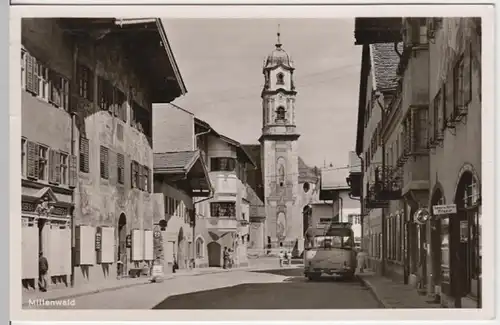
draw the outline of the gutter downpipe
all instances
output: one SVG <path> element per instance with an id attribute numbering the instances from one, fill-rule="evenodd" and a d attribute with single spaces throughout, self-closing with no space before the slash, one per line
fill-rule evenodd
<path id="1" fill-rule="evenodd" d="M 364 219 L 365 215 L 364 198 L 364 172 L 365 168 L 364 164 L 365 164 L 361 154 L 357 154 L 358 158 L 360 159 L 361 165 L 361 178 L 360 183 L 361 181 L 360 188 L 360 197 L 359 199 L 361 207 L 360 211 L 361 215 L 360 219 L 361 225 L 361 246 L 363 250 L 364 248 Z"/>
<path id="2" fill-rule="evenodd" d="M 386 273 L 387 249 L 387 244 L 386 213 L 385 208 L 382 208 L 381 214 L 382 232 L 382 253 L 381 273 L 384 277 Z M 385 148 L 385 141 L 383 138 L 383 131 L 381 139 L 382 143 L 382 182 L 385 182 L 386 173 Z M 381 115 L 381 120 L 382 130 L 384 130 L 386 121 L 385 120 L 385 116 L 384 105 L 380 101 L 377 96 L 377 102 L 380 107 Z"/>
<path id="3" fill-rule="evenodd" d="M 75 190 L 77 186 L 78 180 L 79 166 L 78 168 L 78 164 L 75 168 L 75 187 L 71 194 L 71 202 L 72 206 L 70 209 L 70 226 L 71 248 L 70 246 L 71 254 L 71 265 L 70 286 L 74 288 L 75 282 L 75 249 L 74 251 L 75 243 L 75 215 L 74 217 L 75 209 Z M 70 112 L 71 119 L 71 133 L 70 154 L 71 156 L 75 155 L 76 147 L 76 138 L 75 134 L 76 128 L 76 112 L 72 111 Z M 74 84 L 75 80 L 77 65 L 78 56 L 78 52 L 79 48 L 77 44 L 74 44 L 73 49 L 73 63 L 72 72 L 73 76 L 72 80 L 72 84 Z M 70 93 L 70 106 L 72 101 L 71 92 Z"/>

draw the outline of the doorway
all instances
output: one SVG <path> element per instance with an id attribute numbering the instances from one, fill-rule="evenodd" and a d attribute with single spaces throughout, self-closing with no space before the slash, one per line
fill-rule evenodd
<path id="1" fill-rule="evenodd" d="M 212 242 L 207 245 L 209 267 L 221 267 L 221 245 L 216 242 Z"/>
<path id="2" fill-rule="evenodd" d="M 122 263 L 117 263 L 117 275 L 122 276 L 126 275 L 127 271 L 127 262 L 128 264 L 127 256 L 128 258 L 127 251 L 127 244 L 126 217 L 124 213 L 122 213 L 119 218 L 118 225 L 118 249 L 117 253 L 118 261 Z"/>

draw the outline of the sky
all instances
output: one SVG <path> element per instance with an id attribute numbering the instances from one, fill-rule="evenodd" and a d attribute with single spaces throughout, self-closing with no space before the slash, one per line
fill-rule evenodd
<path id="1" fill-rule="evenodd" d="M 244 144 L 258 144 L 262 126 L 262 108 L 260 95 L 264 82 L 262 71 L 263 61 L 275 47 L 279 23 L 283 48 L 291 57 L 295 64 L 294 80 L 297 92 L 296 103 L 297 128 L 301 136 L 299 140 L 299 154 L 309 166 L 323 167 L 324 163 L 337 167 L 348 166 L 348 152 L 354 150 L 355 143 L 361 55 L 361 46 L 354 46 L 354 19 L 163 19 L 165 29 L 176 60 L 188 91 L 186 95 L 176 99 L 173 103 L 193 113 L 199 118 L 209 123 L 216 131 Z"/>

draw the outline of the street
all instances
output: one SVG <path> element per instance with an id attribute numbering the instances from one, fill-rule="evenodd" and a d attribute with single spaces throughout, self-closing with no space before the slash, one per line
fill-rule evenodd
<path id="1" fill-rule="evenodd" d="M 228 272 L 179 277 L 159 283 L 146 284 L 112 291 L 108 291 L 77 297 L 71 306 L 35 306 L 27 308 L 48 309 L 307 309 L 311 308 L 334 309 L 356 309 L 377 308 L 381 307 L 369 290 L 356 280 L 352 281 L 336 280 L 326 277 L 316 282 L 311 282 L 304 278 L 300 267 L 285 267 L 281 269 L 265 268 L 264 270 L 252 271 L 235 270 Z"/>
<path id="2" fill-rule="evenodd" d="M 169 297 L 157 305 L 153 309 L 367 309 L 380 308 L 379 304 L 369 291 L 357 281 L 348 281 L 326 277 L 314 282 L 308 281 L 302 274 L 302 268 L 290 269 L 282 269 L 251 272 L 268 275 L 277 275 L 286 277 L 283 281 L 272 283 L 249 283 L 218 289 L 179 295 Z"/>

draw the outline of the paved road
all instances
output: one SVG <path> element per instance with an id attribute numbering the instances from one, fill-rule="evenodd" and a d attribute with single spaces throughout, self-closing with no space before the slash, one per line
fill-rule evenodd
<path id="1" fill-rule="evenodd" d="M 153 309 L 364 309 L 381 308 L 381 306 L 368 289 L 361 285 L 357 280 L 349 281 L 324 277 L 315 282 L 309 281 L 303 277 L 301 269 L 279 269 L 254 272 L 249 273 L 284 277 L 283 281 L 266 283 L 244 283 L 229 287 L 171 296 L 156 305 Z"/>

